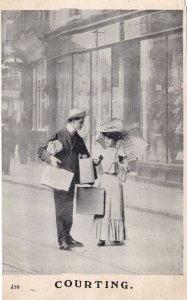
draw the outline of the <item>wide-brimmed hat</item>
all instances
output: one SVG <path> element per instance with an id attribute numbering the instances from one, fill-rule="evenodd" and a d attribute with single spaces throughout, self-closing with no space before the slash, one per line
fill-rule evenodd
<path id="1" fill-rule="evenodd" d="M 75 118 L 82 118 L 86 117 L 86 111 L 84 111 L 78 108 L 73 108 L 75 109 L 71 109 L 67 118 L 67 120 L 69 120 Z"/>
<path id="2" fill-rule="evenodd" d="M 122 132 L 124 131 L 124 124 L 122 120 L 117 118 L 113 119 L 111 119 L 105 122 L 99 126 L 96 130 L 97 131 L 103 133 L 101 132 L 105 133 L 109 133 Z"/>

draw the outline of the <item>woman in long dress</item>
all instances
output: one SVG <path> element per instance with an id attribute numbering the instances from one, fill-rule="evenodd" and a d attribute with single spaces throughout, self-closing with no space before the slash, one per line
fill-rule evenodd
<path id="1" fill-rule="evenodd" d="M 105 188 L 105 209 L 104 216 L 95 216 L 94 220 L 96 231 L 96 237 L 98 240 L 98 246 L 104 246 L 106 242 L 110 242 L 113 245 L 117 245 L 123 242 L 126 238 L 125 234 L 124 213 L 124 207 L 123 186 L 122 181 L 126 181 L 126 175 L 130 168 L 129 168 L 126 155 L 116 144 L 118 139 L 118 135 L 114 133 L 103 133 L 105 139 L 105 143 L 107 148 L 103 150 L 101 154 L 103 158 L 101 161 L 102 168 L 105 173 L 101 176 L 99 186 Z"/>

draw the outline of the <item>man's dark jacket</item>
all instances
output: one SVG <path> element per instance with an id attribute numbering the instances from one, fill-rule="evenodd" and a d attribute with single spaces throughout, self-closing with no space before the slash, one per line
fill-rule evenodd
<path id="1" fill-rule="evenodd" d="M 63 149 L 54 156 L 63 162 L 61 163 L 60 168 L 62 168 L 73 172 L 74 174 L 73 183 L 79 183 L 79 154 L 84 155 L 90 156 L 88 151 L 82 138 L 76 131 L 73 138 L 72 138 L 68 130 L 65 128 L 66 129 L 62 129 L 56 133 L 51 137 L 43 144 L 39 147 L 38 151 L 38 155 L 40 159 L 48 163 L 51 162 L 49 158 L 50 154 L 47 150 L 48 143 L 51 141 L 58 140 L 62 143 L 63 147 Z"/>

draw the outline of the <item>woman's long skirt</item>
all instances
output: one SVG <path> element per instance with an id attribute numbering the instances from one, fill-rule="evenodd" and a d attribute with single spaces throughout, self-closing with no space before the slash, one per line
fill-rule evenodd
<path id="1" fill-rule="evenodd" d="M 121 242 L 125 239 L 124 208 L 123 186 L 116 175 L 104 174 L 101 178 L 100 183 L 100 187 L 103 187 L 105 190 L 105 212 L 104 216 L 95 216 L 94 220 L 96 231 L 96 238 L 99 240 L 103 240 L 112 242 L 113 241 L 117 241 Z"/>

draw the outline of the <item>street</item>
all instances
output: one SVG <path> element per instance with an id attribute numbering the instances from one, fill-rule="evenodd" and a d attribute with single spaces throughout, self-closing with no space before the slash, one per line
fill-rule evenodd
<path id="1" fill-rule="evenodd" d="M 93 217 L 74 214 L 74 221 L 72 229 L 72 236 L 83 243 L 85 247 L 75 247 L 70 251 L 60 251 L 57 242 L 54 204 L 52 191 L 48 189 L 41 190 L 13 183 L 3 182 L 3 274 L 60 274 L 64 273 L 115 274 L 182 274 L 182 254 L 183 224 L 181 219 L 176 219 L 171 217 L 136 210 L 127 206 L 125 212 L 127 235 L 127 239 L 124 245 L 114 247 L 110 246 L 102 247 L 97 247 L 94 234 Z"/>

